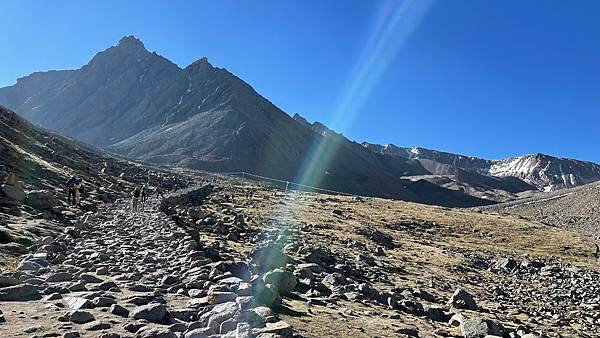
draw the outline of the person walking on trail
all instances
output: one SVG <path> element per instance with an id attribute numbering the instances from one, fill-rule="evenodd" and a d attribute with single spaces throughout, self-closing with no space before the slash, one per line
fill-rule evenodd
<path id="1" fill-rule="evenodd" d="M 138 212 L 139 201 L 141 193 L 141 191 L 140 187 L 137 187 L 137 185 L 132 193 L 132 211 L 136 212 L 137 210 Z"/>
<path id="2" fill-rule="evenodd" d="M 164 197 L 162 189 L 162 185 L 158 185 L 160 186 L 157 186 L 156 191 L 156 197 L 158 200 L 159 196 L 164 199 Z"/>
<path id="3" fill-rule="evenodd" d="M 141 197 L 142 203 L 145 203 L 147 201 L 148 195 L 148 187 L 147 183 L 145 183 L 142 185 L 141 192 Z"/>
<path id="4" fill-rule="evenodd" d="M 78 180 L 77 178 L 74 187 L 75 192 L 74 190 L 75 205 L 80 206 L 80 203 L 81 195 L 84 191 L 83 183 L 83 179 L 79 178 Z"/>
<path id="5" fill-rule="evenodd" d="M 75 203 L 75 186 L 77 182 L 77 179 L 73 176 L 67 181 L 66 185 L 68 193 L 68 196 L 67 201 L 69 205 L 74 205 Z"/>

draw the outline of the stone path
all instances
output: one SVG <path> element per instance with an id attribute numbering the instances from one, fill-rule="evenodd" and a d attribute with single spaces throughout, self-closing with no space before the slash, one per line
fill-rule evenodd
<path id="1" fill-rule="evenodd" d="M 180 228 L 165 214 L 153 211 L 147 206 L 146 212 L 131 213 L 125 202 L 118 202 L 109 209 L 97 214 L 88 214 L 74 227 L 65 228 L 64 235 L 43 238 L 36 253 L 22 260 L 16 273 L 0 276 L 0 330 L 0 336 L 31 337 L 175 337 L 195 338 L 212 336 L 235 337 L 265 337 L 292 336 L 292 329 L 287 323 L 280 321 L 270 308 L 262 305 L 272 303 L 277 294 L 269 295 L 268 287 L 258 291 L 255 283 L 250 285 L 252 275 L 246 262 L 221 259 L 218 249 L 206 247 L 190 234 Z M 254 297 L 255 292 L 260 292 L 260 299 Z"/>

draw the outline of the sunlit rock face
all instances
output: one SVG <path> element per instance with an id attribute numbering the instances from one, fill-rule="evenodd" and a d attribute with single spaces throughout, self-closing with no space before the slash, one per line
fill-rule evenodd
<path id="1" fill-rule="evenodd" d="M 371 151 L 318 123 L 310 124 L 295 120 L 259 94 L 249 85 L 225 69 L 215 67 L 204 57 L 182 69 L 167 59 L 146 49 L 141 41 L 129 35 L 115 45 L 95 55 L 89 63 L 76 70 L 38 72 L 19 79 L 15 85 L 0 89 L 0 103 L 9 107 L 35 124 L 130 157 L 156 163 L 219 171 L 246 171 L 323 188 L 363 195 L 388 197 L 449 206 L 469 206 L 490 203 L 456 190 L 450 190 L 424 180 L 414 182 L 400 177 L 429 173 L 420 162 L 411 159 L 386 156 Z"/>
<path id="2" fill-rule="evenodd" d="M 392 144 L 382 145 L 363 142 L 363 146 L 371 151 L 396 157 L 419 160 L 431 174 L 444 175 L 455 175 L 459 172 L 464 171 L 463 175 L 472 174 L 477 174 L 501 178 L 509 178 L 509 186 L 500 187 L 500 189 L 509 191 L 527 188 L 526 184 L 532 186 L 539 190 L 550 191 L 577 186 L 600 180 L 600 165 L 590 162 L 555 157 L 539 153 L 497 160 L 490 160 L 416 147 L 410 148 L 396 146 Z M 434 161 L 437 167 L 427 165 L 425 161 Z M 514 180 L 521 180 L 525 185 Z M 450 167 L 453 172 L 448 172 Z"/>

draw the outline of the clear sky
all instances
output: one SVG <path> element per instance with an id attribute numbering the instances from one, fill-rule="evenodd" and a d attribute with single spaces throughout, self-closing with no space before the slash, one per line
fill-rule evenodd
<path id="1" fill-rule="evenodd" d="M 289 114 L 299 113 L 311 121 L 319 120 L 359 142 L 392 143 L 402 146 L 418 146 L 490 158 L 538 152 L 600 162 L 600 39 L 600 1 L 562 1 L 520 0 L 516 1 L 442 0 L 378 1 L 373 0 L 251 1 L 53 1 L 5 0 L 0 3 L 0 86 L 12 85 L 18 77 L 40 70 L 80 68 L 97 52 L 115 44 L 122 36 L 132 34 L 143 40 L 147 48 L 164 56 L 183 67 L 205 55 L 214 66 L 226 68 L 248 82 L 259 92 Z"/>

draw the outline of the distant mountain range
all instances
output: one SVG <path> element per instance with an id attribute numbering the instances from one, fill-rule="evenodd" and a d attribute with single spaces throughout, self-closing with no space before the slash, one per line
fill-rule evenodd
<path id="1" fill-rule="evenodd" d="M 474 157 L 455 154 L 416 147 L 410 148 L 396 146 L 392 144 L 385 145 L 371 144 L 363 141 L 363 146 L 375 152 L 408 159 L 425 160 L 447 165 L 456 170 L 461 170 L 493 177 L 515 177 L 544 191 L 552 191 L 565 188 L 569 188 L 600 180 L 600 165 L 590 162 L 555 157 L 539 153 L 498 160 L 490 160 Z M 440 171 L 430 167 L 432 174 L 446 175 L 445 168 Z"/>
<path id="2" fill-rule="evenodd" d="M 12 109 L 35 124 L 130 157 L 154 163 L 217 171 L 247 171 L 292 181 L 301 176 L 304 161 L 319 143 L 325 151 L 321 156 L 331 158 L 326 167 L 318 169 L 303 183 L 357 194 L 401 199 L 423 203 L 450 206 L 472 206 L 513 199 L 521 193 L 538 189 L 557 189 L 600 179 L 600 166 L 592 163 L 538 155 L 499 161 L 492 161 L 423 149 L 355 143 L 318 122 L 310 123 L 298 115 L 291 117 L 259 94 L 249 85 L 225 69 L 212 66 L 205 57 L 182 69 L 160 55 L 147 51 L 142 42 L 131 35 L 119 40 L 118 44 L 95 55 L 89 63 L 76 70 L 37 72 L 17 80 L 16 85 L 0 88 L 0 103 Z"/>

